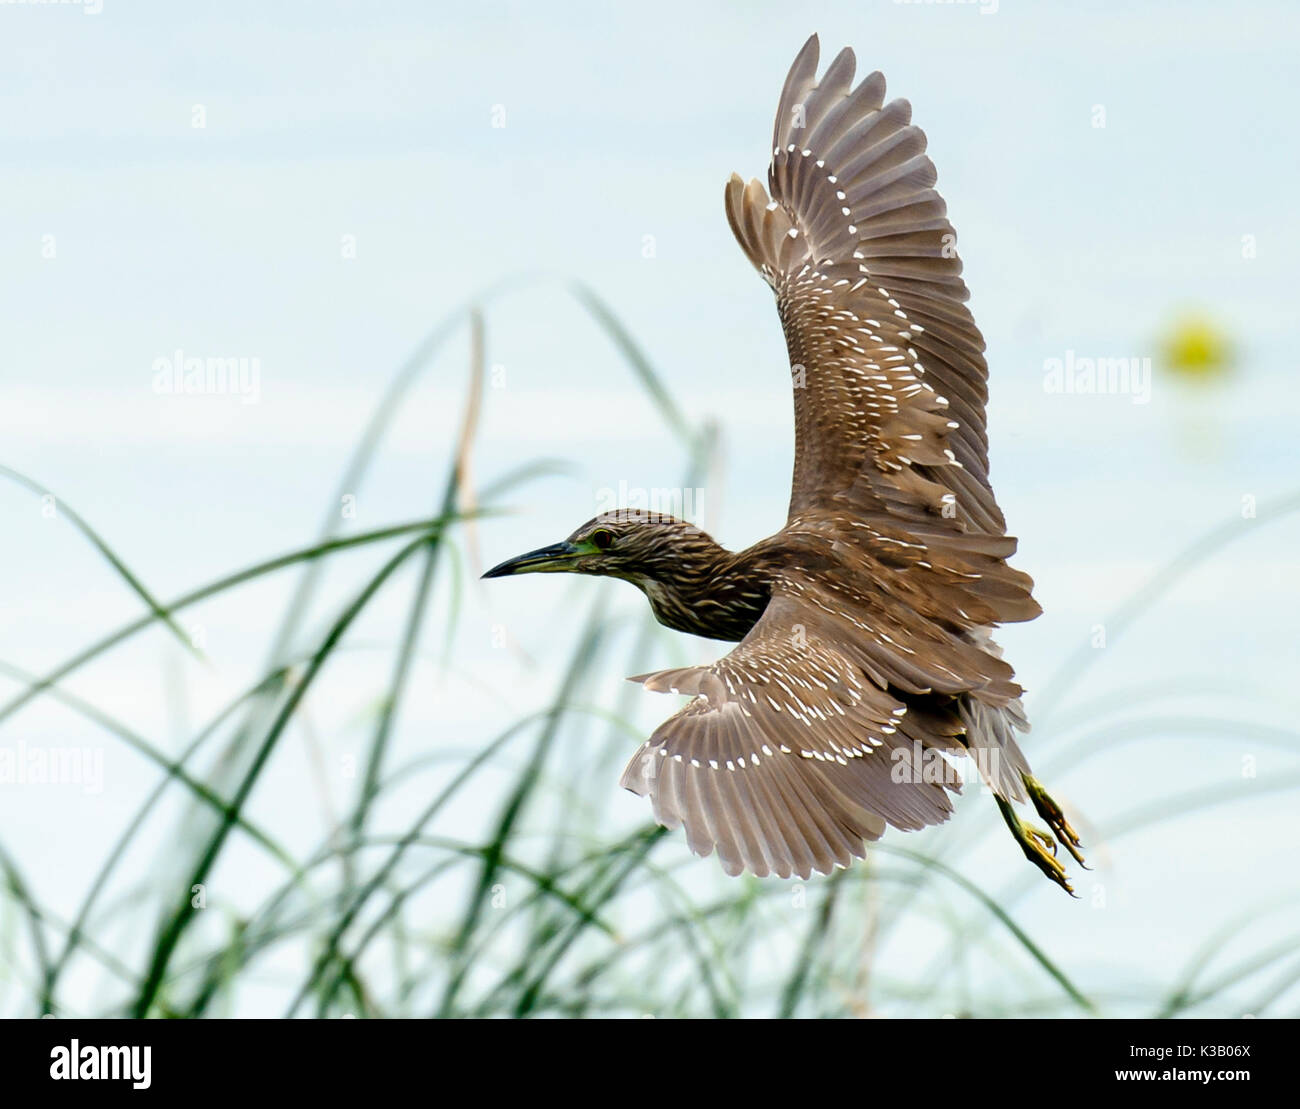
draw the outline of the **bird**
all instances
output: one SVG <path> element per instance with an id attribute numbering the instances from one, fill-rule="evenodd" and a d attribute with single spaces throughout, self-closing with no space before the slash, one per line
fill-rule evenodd
<path id="1" fill-rule="evenodd" d="M 1007 564 L 1016 548 L 989 482 L 985 343 L 967 306 L 968 292 L 926 139 L 905 99 L 885 100 L 885 78 L 875 71 L 855 84 L 856 54 L 846 47 L 818 77 L 820 41 L 814 34 L 798 53 L 780 94 L 766 185 L 733 174 L 725 187 L 725 211 L 738 245 L 772 291 L 786 340 L 794 403 L 795 449 L 787 523 L 775 534 L 739 552 L 726 550 L 691 522 L 642 508 L 602 512 L 557 543 L 502 562 L 483 577 L 563 572 L 623 579 L 642 590 L 658 622 L 671 629 L 736 645 L 714 663 L 631 677 L 647 689 L 692 697 L 636 750 L 619 784 L 650 801 L 657 823 L 683 832 L 695 855 L 717 854 L 726 874 L 806 878 L 852 865 L 890 827 L 907 832 L 947 821 L 971 759 L 1026 859 L 1073 896 L 1057 843 L 1084 866 L 1080 840 L 1060 806 L 1035 777 L 1016 737 L 1029 729 L 1015 675 L 992 636 L 994 627 L 1039 616 L 1031 577 Z M 1020 818 L 1017 805 L 1031 805 L 1050 832 Z"/>

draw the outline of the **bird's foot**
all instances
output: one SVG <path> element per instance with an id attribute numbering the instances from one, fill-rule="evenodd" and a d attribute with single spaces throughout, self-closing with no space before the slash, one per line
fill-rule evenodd
<path id="1" fill-rule="evenodd" d="M 1022 773 L 1022 779 L 1037 813 L 1049 825 L 1056 837 L 1079 864 L 1087 869 L 1086 863 L 1080 849 L 1081 845 L 1077 834 L 1068 822 L 1061 808 L 1032 775 Z"/>
<path id="2" fill-rule="evenodd" d="M 1036 866 L 1045 875 L 1072 896 L 1074 892 L 1067 879 L 1065 868 L 1056 857 L 1056 843 L 1049 833 L 1021 821 L 1008 801 L 1001 797 L 996 797 L 997 804 L 1008 827 L 1028 860 Z"/>

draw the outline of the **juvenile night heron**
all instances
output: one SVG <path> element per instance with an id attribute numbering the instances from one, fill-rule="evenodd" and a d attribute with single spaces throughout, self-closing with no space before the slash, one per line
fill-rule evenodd
<path id="1" fill-rule="evenodd" d="M 887 828 L 916 829 L 948 819 L 961 778 L 948 758 L 972 757 L 1021 849 L 1048 877 L 1070 891 L 1052 836 L 1020 821 L 1011 803 L 1029 802 L 1077 862 L 1080 842 L 1058 806 L 1034 778 L 1014 736 L 1028 729 L 1013 672 L 989 634 L 996 624 L 1037 617 L 1031 579 L 1005 562 L 1015 549 L 989 484 L 985 419 L 987 367 L 932 163 L 906 100 L 884 101 L 885 79 L 876 71 L 854 86 L 855 54 L 845 48 L 817 80 L 818 41 L 815 35 L 800 50 L 780 95 L 768 181 L 771 191 L 733 175 L 725 191 L 726 214 L 740 246 L 774 292 L 792 366 L 796 435 L 789 520 L 778 534 L 732 554 L 686 521 L 640 512 L 613 512 L 594 518 L 562 542 L 497 565 L 486 578 L 530 572 L 571 572 L 624 578 L 644 591 L 658 621 L 671 628 L 739 644 L 716 663 L 639 676 L 648 689 L 695 695 L 638 749 L 620 783 L 650 800 L 659 823 L 684 829 L 690 849 L 703 856 L 716 849 L 726 872 L 806 876 L 848 864 Z"/>

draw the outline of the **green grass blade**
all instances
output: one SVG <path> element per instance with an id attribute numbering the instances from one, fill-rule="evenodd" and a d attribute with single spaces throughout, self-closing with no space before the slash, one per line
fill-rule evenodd
<path id="1" fill-rule="evenodd" d="M 67 518 L 73 525 L 101 554 L 133 592 L 142 600 L 152 613 L 170 629 L 186 651 L 198 658 L 205 659 L 203 653 L 192 643 L 191 638 L 173 619 L 170 612 L 161 605 L 126 564 L 97 532 L 70 506 L 42 484 L 7 466 L 0 465 L 0 476 L 5 476 L 40 496 L 47 496 L 57 504 L 59 514 Z"/>
<path id="2" fill-rule="evenodd" d="M 190 888 L 204 883 L 221 850 L 226 838 L 277 742 L 301 701 L 347 629 L 397 569 L 413 554 L 430 541 L 429 537 L 421 537 L 405 545 L 383 566 L 334 623 L 307 668 L 301 680 L 290 692 L 246 773 L 183 891 L 184 895 L 161 931 L 139 996 L 133 1008 L 135 1017 L 146 1017 L 152 1008 L 174 950 L 195 911 L 190 898 Z"/>

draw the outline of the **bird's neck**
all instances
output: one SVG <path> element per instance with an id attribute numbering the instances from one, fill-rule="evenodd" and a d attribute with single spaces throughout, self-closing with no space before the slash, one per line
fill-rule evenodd
<path id="1" fill-rule="evenodd" d="M 708 638 L 730 641 L 741 640 L 763 613 L 770 598 L 770 575 L 766 572 L 762 559 L 755 556 L 754 549 L 733 553 L 717 545 L 715 551 L 680 564 L 668 582 L 649 576 L 637 582 L 646 594 L 658 622 L 673 629 Z"/>

